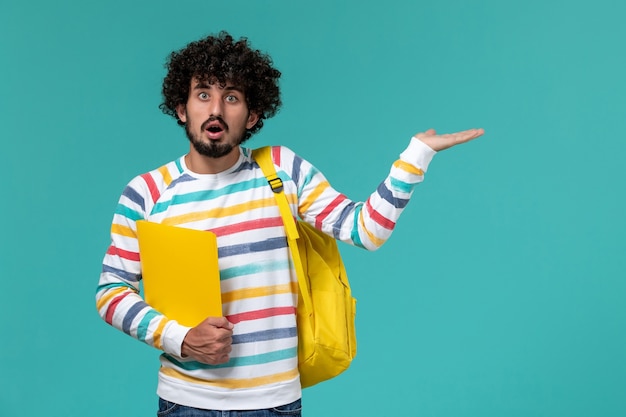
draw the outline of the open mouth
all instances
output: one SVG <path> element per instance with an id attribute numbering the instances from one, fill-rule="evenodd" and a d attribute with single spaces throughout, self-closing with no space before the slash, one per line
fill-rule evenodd
<path id="1" fill-rule="evenodd" d="M 226 129 L 224 124 L 222 123 L 218 120 L 212 120 L 206 125 L 205 126 L 205 131 L 206 131 L 209 138 L 214 139 L 219 139 L 222 135 Z"/>
<path id="2" fill-rule="evenodd" d="M 214 133 L 218 133 L 223 131 L 223 130 L 220 126 L 216 125 L 214 126 L 209 126 L 206 130 L 209 132 Z"/>

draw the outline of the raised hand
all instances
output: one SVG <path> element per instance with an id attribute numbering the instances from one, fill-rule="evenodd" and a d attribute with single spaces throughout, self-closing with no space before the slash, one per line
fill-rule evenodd
<path id="1" fill-rule="evenodd" d="M 472 129 L 450 134 L 437 135 L 436 131 L 434 129 L 430 129 L 425 132 L 418 133 L 414 136 L 434 150 L 439 151 L 444 150 L 456 145 L 470 141 L 484 134 L 484 129 Z"/>

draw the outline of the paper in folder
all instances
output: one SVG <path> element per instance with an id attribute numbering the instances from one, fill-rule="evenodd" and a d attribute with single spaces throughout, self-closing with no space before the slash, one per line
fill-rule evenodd
<path id="1" fill-rule="evenodd" d="M 209 316 L 222 317 L 222 308 L 216 237 L 212 232 L 189 229 L 140 220 L 137 224 L 137 229 L 145 300 L 151 307 L 183 325 L 193 327 Z"/>

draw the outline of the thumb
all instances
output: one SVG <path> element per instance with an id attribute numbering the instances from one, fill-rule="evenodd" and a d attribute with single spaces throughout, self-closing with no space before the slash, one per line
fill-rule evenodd
<path id="1" fill-rule="evenodd" d="M 431 129 L 433 128 L 426 130 L 426 131 L 415 134 L 414 137 L 417 137 L 418 139 L 423 136 L 431 136 L 436 135 L 436 133 L 435 129 Z"/>

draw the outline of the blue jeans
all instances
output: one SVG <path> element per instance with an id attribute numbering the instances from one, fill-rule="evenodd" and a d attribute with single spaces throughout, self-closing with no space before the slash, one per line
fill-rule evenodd
<path id="1" fill-rule="evenodd" d="M 159 410 L 156 417 L 248 417 L 286 417 L 284 416 L 300 417 L 302 408 L 300 399 L 289 404 L 268 409 L 257 410 L 227 411 L 207 410 L 194 408 L 176 404 L 159 398 Z"/>

